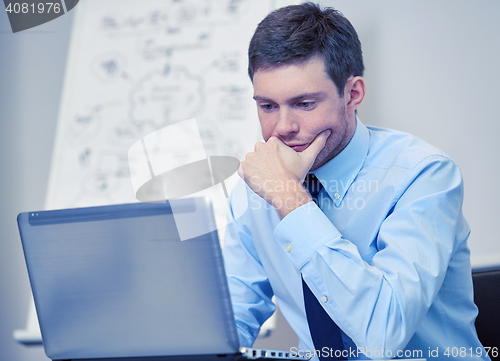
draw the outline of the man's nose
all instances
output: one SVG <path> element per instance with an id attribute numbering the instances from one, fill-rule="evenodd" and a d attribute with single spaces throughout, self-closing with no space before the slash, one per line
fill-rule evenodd
<path id="1" fill-rule="evenodd" d="M 275 128 L 275 130 L 280 136 L 285 137 L 293 133 L 297 133 L 299 130 L 299 125 L 298 120 L 290 110 L 286 107 L 280 107 L 278 114 L 278 122 Z"/>

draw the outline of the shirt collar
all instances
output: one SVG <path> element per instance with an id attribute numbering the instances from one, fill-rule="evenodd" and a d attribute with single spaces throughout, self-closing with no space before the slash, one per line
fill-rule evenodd
<path id="1" fill-rule="evenodd" d="M 344 197 L 363 165 L 368 151 L 369 143 L 369 131 L 356 116 L 356 129 L 354 134 L 347 146 L 335 157 L 327 163 L 314 171 L 314 175 L 318 178 L 330 197 L 337 207 L 340 205 Z"/>

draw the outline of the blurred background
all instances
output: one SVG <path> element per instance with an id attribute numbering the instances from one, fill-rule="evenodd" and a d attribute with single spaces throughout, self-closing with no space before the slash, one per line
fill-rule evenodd
<path id="1" fill-rule="evenodd" d="M 335 1 L 320 1 L 322 5 L 335 7 L 344 13 L 357 30 L 362 43 L 366 70 L 367 94 L 359 112 L 360 119 L 366 124 L 394 128 L 415 134 L 449 154 L 461 168 L 465 183 L 464 213 L 472 228 L 469 244 L 471 249 L 473 266 L 477 268 L 500 264 L 500 245 L 496 231 L 500 210 L 495 197 L 500 170 L 497 158 L 500 154 L 498 103 L 500 76 L 500 23 L 497 19 L 500 12 L 500 2 L 493 0 L 402 0 L 339 0 Z M 40 346 L 27 347 L 14 342 L 12 331 L 25 328 L 31 293 L 16 222 L 17 214 L 24 211 L 43 209 L 45 204 L 72 26 L 74 11 L 41 26 L 17 34 L 12 34 L 6 12 L 0 11 L 0 360 L 29 361 L 48 360 Z M 289 348 L 297 341 L 280 316 L 277 329 L 269 338 L 259 341 L 259 346 Z M 274 1 L 274 6 L 286 5 L 288 1 Z"/>

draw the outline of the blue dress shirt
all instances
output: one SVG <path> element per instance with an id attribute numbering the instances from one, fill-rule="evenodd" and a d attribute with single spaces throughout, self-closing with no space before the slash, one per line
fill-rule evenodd
<path id="1" fill-rule="evenodd" d="M 462 214 L 463 182 L 458 166 L 440 150 L 407 133 L 374 127 L 366 127 L 357 119 L 356 132 L 347 147 L 333 159 L 313 172 L 324 186 L 319 195 L 319 206 L 310 202 L 293 211 L 280 221 L 277 212 L 242 181 L 233 190 L 229 204 L 229 220 L 224 243 L 224 255 L 235 316 L 241 345 L 251 347 L 263 322 L 274 312 L 273 294 L 283 314 L 299 338 L 298 352 L 317 358 L 317 353 L 331 350 L 314 350 L 305 313 L 301 276 L 340 329 L 349 359 L 426 358 L 430 360 L 488 360 L 484 350 L 477 337 L 474 324 L 478 312 L 473 300 L 470 257 L 467 241 L 470 229 Z"/>

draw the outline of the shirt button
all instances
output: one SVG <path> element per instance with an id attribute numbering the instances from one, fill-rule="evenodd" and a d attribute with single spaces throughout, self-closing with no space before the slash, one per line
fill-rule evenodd
<path id="1" fill-rule="evenodd" d="M 286 250 L 287 252 L 291 252 L 293 247 L 292 248 L 292 244 L 287 244 L 286 246 Z"/>
<path id="2" fill-rule="evenodd" d="M 339 199 L 340 198 L 340 194 L 339 193 L 335 193 L 334 196 L 335 199 Z"/>
<path id="3" fill-rule="evenodd" d="M 321 301 L 325 303 L 329 300 L 328 299 L 326 296 L 322 296 L 321 300 L 323 300 Z"/>

